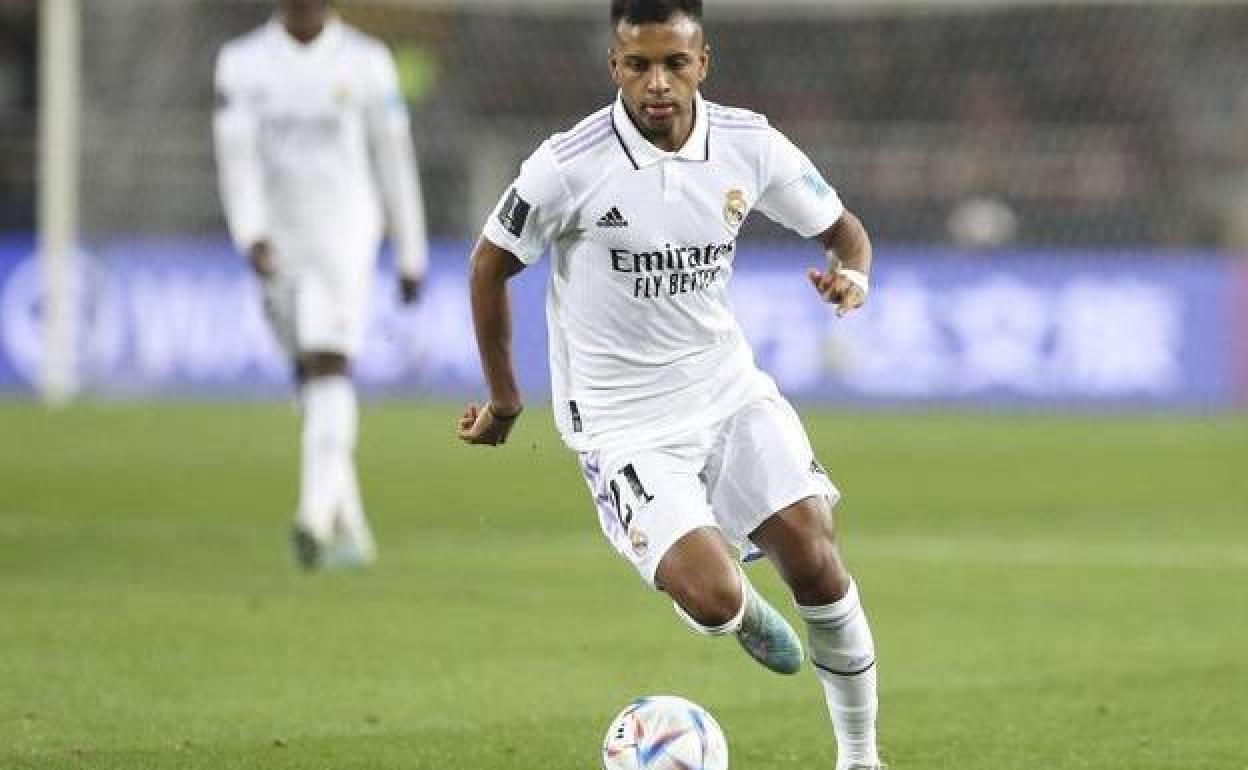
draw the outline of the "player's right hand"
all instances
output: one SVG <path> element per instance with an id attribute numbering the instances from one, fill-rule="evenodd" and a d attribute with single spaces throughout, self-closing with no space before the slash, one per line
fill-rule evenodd
<path id="1" fill-rule="evenodd" d="M 259 277 L 265 279 L 271 278 L 274 273 L 274 265 L 271 247 L 267 241 L 262 240 L 254 244 L 249 250 L 247 256 L 250 265 L 254 273 Z"/>
<path id="2" fill-rule="evenodd" d="M 519 407 L 512 413 L 501 416 L 497 414 L 491 403 L 487 402 L 484 406 L 473 403 L 469 403 L 459 421 L 458 437 L 467 444 L 501 445 L 505 443 L 523 408 Z"/>

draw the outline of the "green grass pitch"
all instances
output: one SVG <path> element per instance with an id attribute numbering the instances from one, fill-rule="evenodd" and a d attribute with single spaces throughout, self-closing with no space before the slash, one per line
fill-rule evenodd
<path id="1" fill-rule="evenodd" d="M 456 404 L 366 406 L 358 461 L 382 551 L 379 566 L 365 573 L 304 575 L 292 568 L 285 546 L 296 473 L 296 416 L 281 404 L 86 406 L 57 413 L 12 401 L 0 405 L 0 768 L 78 769 L 593 770 L 605 724 L 627 701 L 644 693 L 678 693 L 708 706 L 726 729 L 735 770 L 832 768 L 834 750 L 818 686 L 809 671 L 785 679 L 750 663 L 732 641 L 700 639 L 681 626 L 661 596 L 647 592 L 603 541 L 573 457 L 559 445 L 545 412 L 531 410 L 505 449 L 467 448 L 452 440 Z M 804 413 L 821 458 L 846 493 L 839 514 L 844 552 L 862 587 L 881 655 L 882 747 L 894 770 L 1115 769 L 1243 770 L 1248 764 L 1248 423 L 1244 416 L 1114 417 Z M 750 567 L 762 590 L 794 617 L 769 566 Z"/>

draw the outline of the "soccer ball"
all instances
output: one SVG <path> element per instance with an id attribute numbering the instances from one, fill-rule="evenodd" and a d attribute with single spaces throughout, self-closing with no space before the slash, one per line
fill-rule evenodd
<path id="1" fill-rule="evenodd" d="M 709 713 L 697 704 L 676 696 L 657 695 L 639 698 L 621 711 L 610 724 L 603 742 L 602 754 L 604 770 L 728 770 L 728 744 L 721 729 Z"/>

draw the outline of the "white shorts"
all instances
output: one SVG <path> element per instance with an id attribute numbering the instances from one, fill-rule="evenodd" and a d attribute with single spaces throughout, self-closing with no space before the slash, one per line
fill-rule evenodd
<path id="1" fill-rule="evenodd" d="M 368 262 L 366 267 L 351 269 L 332 269 L 316 265 L 305 266 L 295 270 L 281 272 L 262 283 L 264 308 L 279 344 L 288 357 L 292 359 L 303 353 L 322 352 L 340 353 L 352 358 L 361 347 L 368 319 L 369 295 L 372 289 L 372 263 Z"/>
<path id="2" fill-rule="evenodd" d="M 616 550 L 636 568 L 644 580 L 653 587 L 658 566 L 668 549 L 685 534 L 699 527 L 718 527 L 728 542 L 745 555 L 750 547 L 748 536 L 773 514 L 807 497 L 824 495 L 834 504 L 841 496 L 816 459 L 801 422 L 789 403 L 780 395 L 770 395 L 753 402 L 725 420 L 660 444 L 631 449 L 605 449 L 579 453 L 582 470 L 595 502 L 603 532 Z"/>

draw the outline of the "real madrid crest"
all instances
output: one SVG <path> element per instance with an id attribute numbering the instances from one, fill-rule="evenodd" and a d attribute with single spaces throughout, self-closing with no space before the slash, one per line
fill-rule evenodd
<path id="1" fill-rule="evenodd" d="M 743 191 L 734 187 L 726 192 L 723 212 L 725 221 L 728 226 L 734 228 L 739 228 L 743 222 L 747 211 L 747 203 Z"/>
<path id="2" fill-rule="evenodd" d="M 644 557 L 649 545 L 648 537 L 638 528 L 634 527 L 629 530 L 629 539 L 635 554 L 639 558 Z"/>

